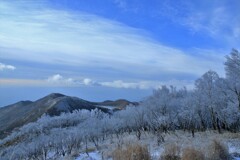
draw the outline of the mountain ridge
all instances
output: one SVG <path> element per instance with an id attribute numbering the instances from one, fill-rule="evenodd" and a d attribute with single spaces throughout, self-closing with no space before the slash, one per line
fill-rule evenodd
<path id="1" fill-rule="evenodd" d="M 5 106 L 0 108 L 0 139 L 3 138 L 15 129 L 24 125 L 25 124 L 36 121 L 44 114 L 47 114 L 51 116 L 57 116 L 64 112 L 71 112 L 75 110 L 83 110 L 81 109 L 91 110 L 98 109 L 106 113 L 111 113 L 117 110 L 124 109 L 127 105 L 131 104 L 136 105 L 136 102 L 132 102 L 122 99 L 114 101 L 109 100 L 101 102 L 91 102 L 77 97 L 67 96 L 63 94 L 59 93 L 52 93 L 39 99 L 35 101 L 20 101 L 10 105 Z"/>

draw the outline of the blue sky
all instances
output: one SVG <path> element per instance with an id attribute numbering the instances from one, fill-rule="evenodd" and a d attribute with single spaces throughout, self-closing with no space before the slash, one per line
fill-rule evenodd
<path id="1" fill-rule="evenodd" d="M 210 69 L 218 72 L 220 76 L 224 76 L 224 58 L 233 48 L 240 49 L 240 31 L 240 1 L 236 0 L 205 0 L 201 1 L 147 0 L 105 0 L 101 1 L 95 0 L 31 0 L 20 0 L 16 1 L 0 0 L 0 107 L 17 101 L 26 99 L 35 100 L 52 92 L 59 92 L 93 101 L 100 101 L 108 99 L 126 98 L 130 100 L 138 100 L 150 94 L 152 90 L 164 84 L 177 86 L 179 88 L 185 86 L 191 90 L 194 84 L 194 80 Z"/>

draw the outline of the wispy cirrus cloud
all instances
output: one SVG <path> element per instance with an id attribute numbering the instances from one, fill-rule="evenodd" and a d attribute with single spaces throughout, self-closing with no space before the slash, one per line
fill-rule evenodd
<path id="1" fill-rule="evenodd" d="M 240 17 L 240 10 L 237 14 L 233 12 L 231 12 L 231 8 L 227 8 L 227 6 L 216 6 L 216 7 L 208 10 L 204 10 L 192 12 L 193 13 L 184 19 L 184 25 L 189 26 L 193 32 L 205 32 L 209 34 L 211 36 L 215 38 L 221 38 L 223 42 L 224 41 L 230 45 L 234 46 L 239 47 L 238 43 L 236 41 L 240 41 L 240 31 L 239 33 L 240 23 L 239 21 Z"/>
<path id="2" fill-rule="evenodd" d="M 214 1 L 205 0 L 199 1 L 183 1 L 185 0 L 173 1 L 166 0 L 158 1 L 149 1 L 149 3 L 145 5 L 138 1 L 116 0 L 114 2 L 119 9 L 129 12 L 129 14 L 134 13 L 137 9 L 137 13 L 142 16 L 148 16 L 152 18 L 157 21 L 157 19 L 163 19 L 165 23 L 172 23 L 179 27 L 179 26 L 183 27 L 194 35 L 195 34 L 213 38 L 213 40 L 218 42 L 225 43 L 225 46 L 230 47 L 240 47 L 238 42 L 240 39 L 240 21 L 239 23 L 240 16 L 240 12 L 239 8 L 240 4 L 240 1 L 236 0 L 232 0 L 230 3 L 228 0 Z M 147 9 L 150 5 L 151 9 Z"/>
<path id="3" fill-rule="evenodd" d="M 0 71 L 5 70 L 15 70 L 16 68 L 16 67 L 12 65 L 8 65 L 3 63 L 0 63 Z"/>
<path id="4" fill-rule="evenodd" d="M 240 31 L 239 33 L 240 23 L 239 21 L 240 17 L 240 12 L 238 7 L 236 7 L 240 5 L 240 1 L 234 0 L 230 3 L 226 0 L 220 1 L 211 1 L 205 0 L 197 2 L 184 1 L 180 1 L 176 2 L 165 0 L 162 4 L 157 12 L 159 16 L 163 16 L 171 20 L 175 23 L 181 25 L 185 27 L 194 34 L 203 34 L 207 36 L 210 36 L 216 40 L 216 41 L 220 41 L 224 42 L 226 46 L 230 47 L 240 47 L 238 42 L 240 39 Z"/>
<path id="5" fill-rule="evenodd" d="M 102 18 L 97 16 L 79 12 L 74 12 L 57 10 L 46 7 L 39 7 L 36 5 L 16 1 L 10 3 L 6 2 L 1 2 L 1 13 L 9 16 L 4 16 L 0 17 L 2 23 L 0 26 L 0 46 L 5 54 L 1 54 L 0 58 L 45 63 L 50 65 L 57 64 L 86 68 L 90 67 L 95 68 L 107 68 L 119 72 L 119 71 L 131 74 L 133 77 L 147 72 L 149 76 L 163 73 L 180 74 L 188 74 L 196 76 L 202 75 L 207 69 L 212 69 L 220 72 L 219 65 L 223 61 L 218 61 L 198 55 L 197 57 L 188 52 L 171 47 L 166 46 L 150 38 L 146 32 L 142 30 L 129 27 L 118 22 Z"/>

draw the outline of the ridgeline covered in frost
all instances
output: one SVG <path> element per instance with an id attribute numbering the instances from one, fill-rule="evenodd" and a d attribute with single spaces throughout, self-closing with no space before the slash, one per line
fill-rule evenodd
<path id="1" fill-rule="evenodd" d="M 86 111 L 88 110 L 81 110 L 70 113 L 64 113 L 59 116 L 51 117 L 47 115 L 43 116 L 36 122 L 27 124 L 16 131 L 6 138 L 0 141 L 0 156 L 3 160 L 16 159 L 45 159 L 69 155 L 73 152 L 82 148 L 87 148 L 90 143 L 95 145 L 97 149 L 100 143 L 106 139 L 117 138 L 125 134 L 134 134 L 140 140 L 143 133 L 150 133 L 156 135 L 158 144 L 164 141 L 164 133 L 176 130 L 183 130 L 191 132 L 193 137 L 196 131 L 216 130 L 220 133 L 224 131 L 236 132 L 240 131 L 240 54 L 237 50 L 233 49 L 230 55 L 226 56 L 225 67 L 226 74 L 225 78 L 220 77 L 216 72 L 210 70 L 195 81 L 195 86 L 194 90 L 189 91 L 185 88 L 177 89 L 173 86 L 169 87 L 165 86 L 153 91 L 153 94 L 144 100 L 137 106 L 132 106 L 113 114 L 104 113 L 98 110 Z"/>

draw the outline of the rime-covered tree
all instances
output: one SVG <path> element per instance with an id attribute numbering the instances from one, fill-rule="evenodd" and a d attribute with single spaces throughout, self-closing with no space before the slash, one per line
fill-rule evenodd
<path id="1" fill-rule="evenodd" d="M 235 99 L 235 103 L 238 107 L 239 111 L 240 109 L 240 54 L 238 50 L 234 49 L 233 48 L 230 54 L 226 56 L 225 68 L 226 74 L 226 78 L 228 90 L 230 91 L 232 97 L 233 96 Z"/>
<path id="2" fill-rule="evenodd" d="M 211 70 L 203 74 L 200 78 L 195 81 L 196 90 L 195 92 L 200 101 L 200 106 L 203 111 L 207 113 L 203 113 L 203 114 L 207 114 L 207 116 L 211 118 L 210 125 L 212 125 L 213 129 L 219 129 L 217 112 L 218 110 L 217 106 L 218 107 L 217 103 L 219 99 L 218 100 L 218 95 L 216 83 L 219 79 L 219 78 L 218 74 L 214 71 L 211 71 Z"/>

